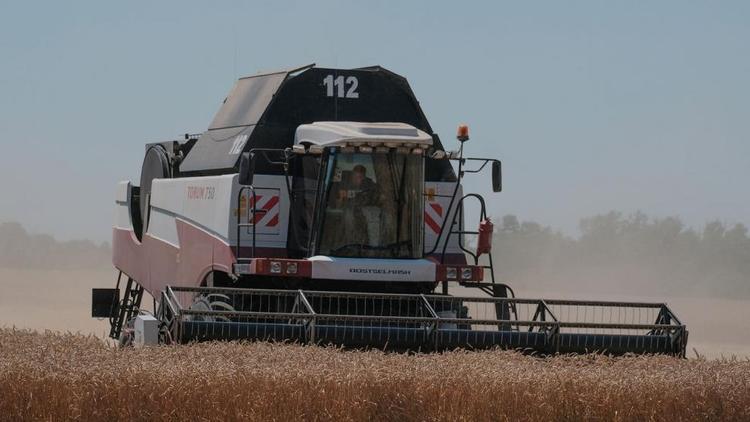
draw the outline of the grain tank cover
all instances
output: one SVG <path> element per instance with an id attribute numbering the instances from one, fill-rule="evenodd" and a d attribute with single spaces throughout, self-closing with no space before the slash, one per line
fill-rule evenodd
<path id="1" fill-rule="evenodd" d="M 208 130 L 217 130 L 245 126 L 251 126 L 257 124 L 274 95 L 286 77 L 288 72 L 280 72 L 243 78 L 239 79 L 227 97 L 210 125 Z"/>
<path id="2" fill-rule="evenodd" d="M 255 128 L 280 86 L 288 75 L 288 71 L 272 73 L 240 78 L 225 99 L 206 132 L 203 133 L 180 166 L 181 173 L 197 173 L 201 172 L 218 173 L 234 168 L 241 153 L 248 142 Z"/>
<path id="3" fill-rule="evenodd" d="M 377 66 L 350 70 L 307 67 L 253 76 L 238 80 L 215 116 L 207 131 L 203 133 L 180 165 L 180 173 L 187 176 L 229 173 L 236 172 L 241 153 L 252 148 L 287 148 L 293 145 L 297 128 L 301 125 L 316 122 L 391 122 L 408 124 L 434 138 L 436 148 L 443 148 L 431 128 L 405 78 Z M 275 173 L 280 169 L 258 165 L 257 173 Z"/>

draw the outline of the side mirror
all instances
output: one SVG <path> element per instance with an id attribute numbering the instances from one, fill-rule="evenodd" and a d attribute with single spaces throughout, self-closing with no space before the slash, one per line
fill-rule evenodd
<path id="1" fill-rule="evenodd" d="M 255 171 L 255 155 L 248 152 L 244 152 L 241 156 L 239 168 L 239 184 L 245 186 L 252 185 Z"/>
<path id="2" fill-rule="evenodd" d="M 492 161 L 492 176 L 493 192 L 502 192 L 502 182 L 501 161 Z"/>

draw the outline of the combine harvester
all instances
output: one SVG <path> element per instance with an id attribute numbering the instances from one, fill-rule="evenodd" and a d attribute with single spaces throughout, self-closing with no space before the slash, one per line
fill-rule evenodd
<path id="1" fill-rule="evenodd" d="M 94 289 L 92 315 L 111 319 L 111 336 L 125 345 L 239 339 L 284 341 L 401 350 L 484 349 L 498 347 L 549 353 L 660 353 L 684 356 L 688 332 L 665 304 L 529 299 L 516 298 L 510 287 L 495 280 L 491 251 L 492 229 L 482 196 L 462 191 L 464 174 L 484 172 L 491 176 L 493 192 L 501 191 L 501 165 L 497 159 L 464 157 L 468 128 L 459 126 L 457 151 L 447 151 L 429 124 L 405 78 L 379 67 L 345 70 L 310 66 L 238 79 L 205 133 L 180 140 L 147 144 L 139 186 L 123 181 L 117 187 L 115 225 L 113 231 L 113 263 L 120 272 L 116 289 Z M 472 202 L 480 217 L 475 223 L 466 222 L 465 206 Z M 144 291 L 153 296 L 153 314 L 141 308 Z M 462 286 L 463 297 L 449 295 L 449 285 Z"/>

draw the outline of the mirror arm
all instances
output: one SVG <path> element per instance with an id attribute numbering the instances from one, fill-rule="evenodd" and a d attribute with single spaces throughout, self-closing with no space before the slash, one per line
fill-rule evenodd
<path id="1" fill-rule="evenodd" d="M 482 171 L 486 166 L 488 163 L 497 161 L 499 161 L 495 159 L 481 158 L 464 158 L 465 161 L 478 161 L 482 162 L 481 166 L 477 169 L 469 170 L 464 170 L 465 173 L 478 173 Z"/>

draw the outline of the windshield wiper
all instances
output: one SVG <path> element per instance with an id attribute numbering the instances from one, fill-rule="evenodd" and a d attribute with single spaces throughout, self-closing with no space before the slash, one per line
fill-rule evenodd
<path id="1" fill-rule="evenodd" d="M 404 156 L 403 161 L 403 167 L 401 173 L 401 178 L 398 193 L 397 209 L 396 236 L 397 242 L 401 237 L 400 235 L 401 231 L 404 204 L 402 203 L 405 197 L 404 191 L 405 189 L 406 167 L 408 162 L 408 158 Z"/>
<path id="2" fill-rule="evenodd" d="M 354 243 L 346 244 L 334 249 L 330 251 L 330 254 L 335 254 L 343 251 L 350 248 L 359 248 L 360 251 L 366 250 L 370 250 L 383 251 L 388 250 L 393 251 L 395 255 L 399 248 L 406 245 L 411 250 L 411 240 L 403 240 L 405 241 L 394 242 L 386 245 L 380 246 L 373 246 L 364 244 Z"/>
<path id="3" fill-rule="evenodd" d="M 398 177 L 396 169 L 396 165 L 394 162 L 394 158 L 393 154 L 389 154 L 386 158 L 393 188 L 392 190 L 395 202 L 399 203 L 399 193 L 397 184 L 398 182 Z"/>
<path id="4" fill-rule="evenodd" d="M 330 254 L 335 254 L 347 249 L 354 247 L 358 247 L 361 249 L 359 250 L 365 249 L 366 245 L 361 244 L 357 243 L 353 243 L 349 244 L 346 244 L 339 247 L 335 249 L 331 250 Z"/>

